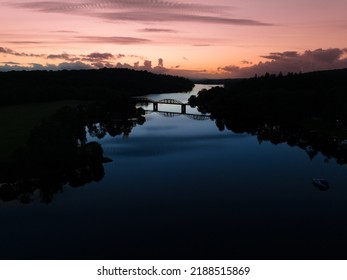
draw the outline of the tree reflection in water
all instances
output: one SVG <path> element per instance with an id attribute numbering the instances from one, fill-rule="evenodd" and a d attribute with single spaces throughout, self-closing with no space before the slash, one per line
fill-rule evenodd
<path id="1" fill-rule="evenodd" d="M 63 187 L 68 184 L 72 187 L 79 187 L 91 182 L 100 181 L 104 176 L 103 164 L 111 160 L 104 157 L 101 145 L 96 142 L 87 142 L 86 130 L 93 136 L 101 138 L 108 134 L 113 137 L 120 135 L 128 136 L 134 127 L 145 122 L 143 109 L 136 109 L 135 104 L 127 99 L 118 98 L 115 102 L 100 103 L 96 102 L 88 105 L 81 105 L 74 107 L 64 107 L 57 111 L 53 116 L 42 121 L 40 125 L 31 131 L 26 147 L 16 151 L 6 162 L 0 162 L 0 199 L 4 201 L 18 200 L 23 203 L 30 203 L 37 193 L 41 202 L 50 203 L 53 199 L 54 195 L 63 191 Z"/>
<path id="2" fill-rule="evenodd" d="M 216 126 L 222 131 L 227 129 L 236 133 L 247 133 L 256 136 L 259 142 L 268 141 L 276 145 L 284 142 L 290 146 L 296 146 L 306 151 L 307 155 L 312 159 L 320 152 L 326 157 L 326 161 L 332 158 L 336 159 L 337 163 L 342 165 L 347 163 L 347 117 L 341 108 L 342 104 L 347 104 L 347 100 L 344 99 L 339 102 L 331 101 L 329 106 L 336 109 L 328 112 L 327 110 L 319 110 L 310 103 L 319 101 L 307 99 L 304 94 L 301 92 L 301 99 L 297 100 L 296 92 L 289 91 L 280 95 L 276 90 L 260 92 L 255 91 L 248 94 L 243 92 L 231 91 L 218 87 L 207 90 L 203 90 L 198 93 L 198 96 L 192 96 L 189 100 L 190 105 L 197 108 L 201 113 L 210 113 L 211 119 L 215 121 Z M 339 114 L 340 118 L 336 119 Z"/>

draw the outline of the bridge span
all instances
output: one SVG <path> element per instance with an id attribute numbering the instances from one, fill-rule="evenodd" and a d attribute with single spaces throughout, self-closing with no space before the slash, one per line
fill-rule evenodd
<path id="1" fill-rule="evenodd" d="M 164 104 L 177 105 L 181 106 L 181 114 L 186 114 L 186 106 L 190 104 L 186 103 L 173 99 L 164 99 L 157 101 L 144 97 L 136 97 L 134 98 L 138 103 L 147 104 L 152 103 L 153 105 L 153 111 L 155 112 L 159 111 L 158 106 L 158 104 Z"/>

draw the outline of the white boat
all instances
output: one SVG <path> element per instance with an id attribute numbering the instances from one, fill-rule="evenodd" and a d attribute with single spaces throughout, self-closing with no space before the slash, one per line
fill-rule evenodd
<path id="1" fill-rule="evenodd" d="M 319 189 L 324 191 L 329 189 L 330 187 L 328 180 L 321 178 L 313 178 L 312 181 L 313 184 Z"/>

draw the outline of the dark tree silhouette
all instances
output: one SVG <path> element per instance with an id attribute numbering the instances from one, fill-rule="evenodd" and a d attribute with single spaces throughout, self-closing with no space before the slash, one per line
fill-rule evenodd
<path id="1" fill-rule="evenodd" d="M 152 93 L 162 93 L 191 91 L 194 86 L 193 82 L 185 78 L 167 75 L 160 75 L 144 71 L 138 71 L 127 69 L 111 69 L 105 68 L 100 70 L 44 71 L 22 71 L 0 72 L 0 105 L 34 102 L 40 102 L 62 100 L 101 100 L 108 99 L 122 95 L 130 96 L 135 95 L 144 95 Z"/>
<path id="2" fill-rule="evenodd" d="M 231 83 L 226 83 L 225 88 L 219 87 L 200 91 L 197 96 L 192 96 L 189 100 L 190 106 L 197 106 L 199 111 L 206 113 L 211 113 L 211 117 L 215 120 L 219 130 L 229 129 L 236 133 L 249 133 L 258 137 L 259 141 L 270 141 L 274 144 L 287 143 L 292 146 L 297 146 L 305 150 L 311 159 L 320 151 L 328 158 L 335 158 L 339 164 L 347 164 L 347 145 L 345 144 L 347 137 L 347 69 L 339 70 L 318 72 L 302 74 L 296 74 L 290 73 L 284 77 L 281 73 L 277 76 L 267 74 L 263 76 L 246 79 Z"/>
<path id="3" fill-rule="evenodd" d="M 9 160 L 0 163 L 0 199 L 5 201 L 18 200 L 24 203 L 28 203 L 34 198 L 34 193 L 38 191 L 40 200 L 47 203 L 51 202 L 55 194 L 63 191 L 63 187 L 68 184 L 72 187 L 79 187 L 91 182 L 100 181 L 104 176 L 103 164 L 111 160 L 104 157 L 101 145 L 95 142 L 87 142 L 86 127 L 91 135 L 101 138 L 108 134 L 112 136 L 123 135 L 128 136 L 134 127 L 145 122 L 143 110 L 135 108 L 135 102 L 124 98 L 118 100 L 114 99 L 109 102 L 99 102 L 72 107 L 68 106 L 61 108 L 53 116 L 42 121 L 40 125 L 32 130 L 26 147 L 16 151 Z"/>

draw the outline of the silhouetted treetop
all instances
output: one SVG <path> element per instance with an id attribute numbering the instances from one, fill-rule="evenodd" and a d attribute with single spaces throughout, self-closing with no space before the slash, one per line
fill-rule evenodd
<path id="1" fill-rule="evenodd" d="M 144 71 L 139 71 L 127 69 L 111 69 L 105 68 L 100 70 L 42 71 L 22 71 L 0 72 L 0 104 L 7 104 L 68 99 L 94 100 L 107 98 L 121 94 L 129 96 L 134 95 L 144 95 L 152 93 L 162 93 L 190 91 L 195 86 L 192 82 L 186 78 L 167 75 L 160 75 Z"/>

